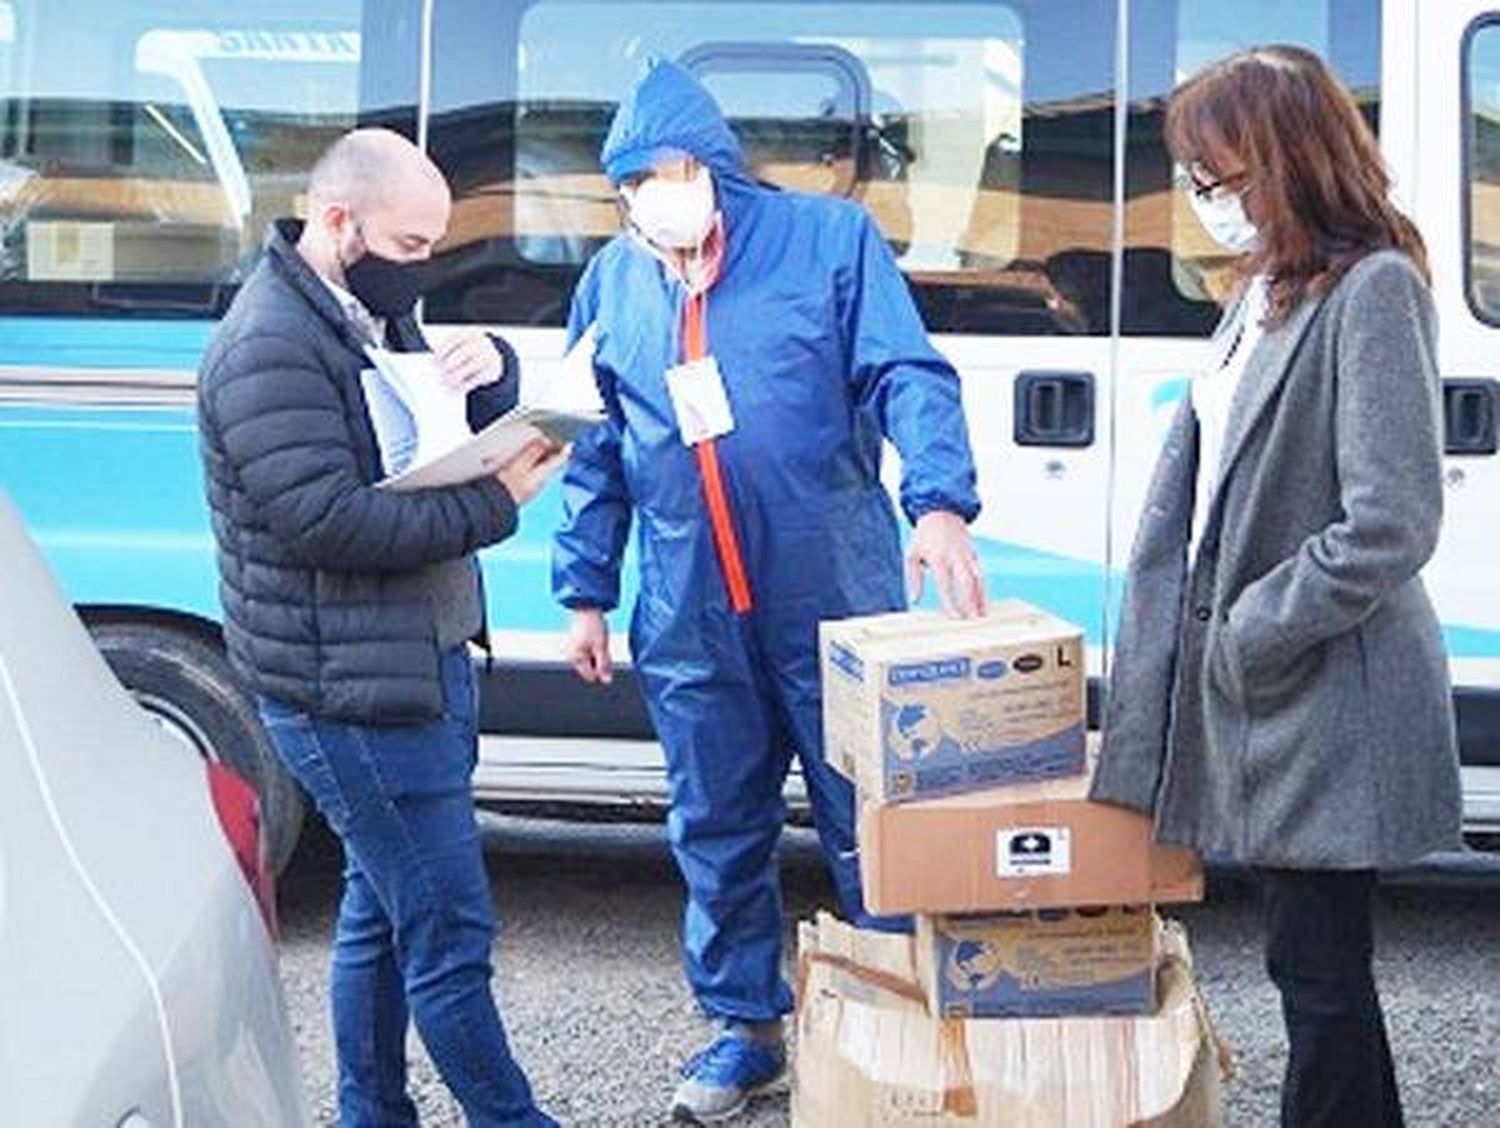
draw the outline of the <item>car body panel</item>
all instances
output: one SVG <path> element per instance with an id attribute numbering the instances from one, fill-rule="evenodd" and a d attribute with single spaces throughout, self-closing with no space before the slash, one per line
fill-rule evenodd
<path id="1" fill-rule="evenodd" d="M 16 1113 L 15 1101 L 36 1102 L 36 1115 L 21 1116 L 16 1123 L 113 1123 L 136 1107 L 156 1124 L 296 1125 L 306 1120 L 271 938 L 215 815 L 204 765 L 151 721 L 115 679 L 31 543 L 13 507 L 0 494 L 0 591 L 7 593 L 0 628 L 4 802 L 0 804 L 0 855 L 10 860 L 0 914 L 0 995 L 6 999 L 0 1075 L 7 1119 Z M 130 1084 L 154 1090 L 175 1084 L 181 1112 L 130 1102 Z M 113 1068 L 123 1072 L 116 1106 L 77 1105 Z"/>
<path id="2" fill-rule="evenodd" d="M 113 1124 L 135 1109 L 157 1124 L 171 1124 L 173 1108 L 168 1056 L 148 977 L 116 935 L 58 837 L 16 713 L 6 696 L 0 696 L 0 931 L 0 1104 L 5 1120 L 18 1124 Z M 10 662 L 0 657 L 0 688 L 8 682 Z"/>

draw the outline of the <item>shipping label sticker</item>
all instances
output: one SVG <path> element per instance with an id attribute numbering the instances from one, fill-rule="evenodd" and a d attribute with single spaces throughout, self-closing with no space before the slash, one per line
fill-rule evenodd
<path id="1" fill-rule="evenodd" d="M 923 1088 L 892 1082 L 882 1092 L 887 1116 L 899 1119 L 934 1118 L 943 1114 L 945 1105 L 946 1091 L 939 1087 Z"/>
<path id="2" fill-rule="evenodd" d="M 1024 878 L 1038 876 L 1068 875 L 1072 872 L 1070 828 L 1063 826 L 1035 826 L 1031 827 L 1005 827 L 997 830 L 997 876 L 1001 878 Z"/>

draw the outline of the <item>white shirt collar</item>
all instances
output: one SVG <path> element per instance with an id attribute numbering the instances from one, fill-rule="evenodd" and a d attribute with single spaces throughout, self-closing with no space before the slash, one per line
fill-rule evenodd
<path id="1" fill-rule="evenodd" d="M 373 336 L 375 344 L 384 347 L 386 326 L 385 319 L 374 316 L 356 296 L 343 286 L 324 275 L 319 276 L 348 318 L 363 330 Z"/>

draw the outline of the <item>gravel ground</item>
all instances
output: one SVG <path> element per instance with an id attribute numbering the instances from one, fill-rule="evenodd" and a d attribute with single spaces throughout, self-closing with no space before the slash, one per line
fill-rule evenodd
<path id="1" fill-rule="evenodd" d="M 498 818 L 489 824 L 488 846 L 494 891 L 507 925 L 496 949 L 497 989 L 513 1043 L 545 1107 L 566 1125 L 660 1125 L 678 1063 L 709 1035 L 682 982 L 676 947 L 681 889 L 657 827 L 588 828 Z M 1445 882 L 1401 883 L 1381 889 L 1378 926 L 1378 969 L 1410 1125 L 1474 1128 L 1500 1123 L 1500 869 L 1493 876 Z M 1207 903 L 1173 912 L 1187 924 L 1210 1012 L 1235 1052 L 1237 1074 L 1226 1091 L 1231 1125 L 1273 1126 L 1283 1049 L 1276 997 L 1260 970 L 1258 913 L 1249 884 L 1230 875 L 1215 879 Z M 327 1012 L 327 954 L 338 887 L 338 847 L 315 833 L 282 884 L 282 970 L 312 1112 L 319 1124 L 334 1124 L 334 1067 Z M 784 874 L 789 922 L 828 901 L 828 891 L 809 835 L 793 831 L 785 849 Z M 462 1125 L 463 1119 L 413 1036 L 412 1083 L 425 1125 Z M 785 1125 L 785 1093 L 768 1095 L 740 1124 Z"/>

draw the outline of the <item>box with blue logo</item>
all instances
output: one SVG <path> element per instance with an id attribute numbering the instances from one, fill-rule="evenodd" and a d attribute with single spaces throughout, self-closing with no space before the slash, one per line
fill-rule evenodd
<path id="1" fill-rule="evenodd" d="M 1012 1018 L 1087 1015 L 1142 1015 L 1152 1013 L 1156 1002 L 1157 917 L 1150 907 L 1112 906 L 917 918 L 916 965 L 926 990 L 931 1015 L 946 1018 Z"/>
<path id="2" fill-rule="evenodd" d="M 1085 677 L 1082 629 L 1021 601 L 1003 601 L 981 620 L 954 620 L 929 612 L 910 612 L 822 623 L 821 640 L 825 747 L 829 763 L 856 783 L 867 800 L 885 804 L 957 794 L 1023 781 L 1078 775 L 1085 771 Z"/>

